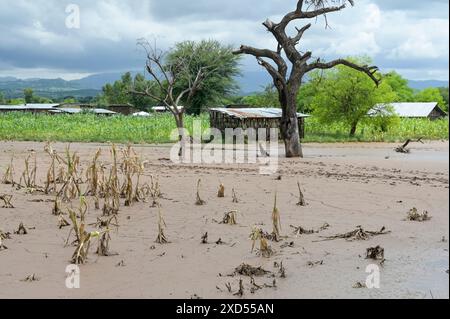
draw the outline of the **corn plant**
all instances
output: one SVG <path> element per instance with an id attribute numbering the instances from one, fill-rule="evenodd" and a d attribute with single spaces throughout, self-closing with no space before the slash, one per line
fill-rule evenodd
<path id="1" fill-rule="evenodd" d="M 80 197 L 81 191 L 79 186 L 80 180 L 78 176 L 78 168 L 80 161 L 80 159 L 76 152 L 72 153 L 70 151 L 70 146 L 66 146 L 65 158 L 60 157 L 60 160 L 65 164 L 67 168 L 65 176 L 61 176 L 64 178 L 64 182 L 58 194 L 64 202 L 69 202 L 74 199 Z"/>
<path id="2" fill-rule="evenodd" d="M 37 165 L 36 154 L 32 151 L 24 160 L 25 164 L 25 168 L 22 174 L 19 184 L 22 185 L 22 181 L 24 185 L 25 188 L 32 189 L 36 188 L 36 177 Z M 32 161 L 32 163 L 29 162 Z"/>
<path id="3" fill-rule="evenodd" d="M 206 202 L 205 201 L 201 199 L 200 194 L 200 189 L 201 179 L 199 179 L 197 183 L 197 188 L 196 199 L 196 203 L 194 203 L 198 206 L 201 206 L 206 204 Z"/>
<path id="4" fill-rule="evenodd" d="M 9 165 L 8 165 L 4 174 L 1 181 L 2 184 L 10 185 L 14 185 L 14 168 L 13 163 L 14 157 L 12 157 Z"/>
<path id="5" fill-rule="evenodd" d="M 158 204 L 158 233 L 157 237 L 156 242 L 160 244 L 165 244 L 169 243 L 164 233 L 164 229 L 167 227 L 162 215 L 161 207 L 159 203 Z"/>
<path id="6" fill-rule="evenodd" d="M 277 241 L 278 241 L 280 237 L 281 226 L 281 222 L 280 213 L 277 207 L 277 194 L 275 194 L 274 209 L 273 207 L 272 218 L 273 230 L 272 234 L 276 242 Z"/>
<path id="7" fill-rule="evenodd" d="M 1 199 L 4 203 L 2 207 L 3 208 L 14 208 L 13 204 L 11 202 L 13 196 L 12 195 L 8 195 L 4 194 L 5 195 L 0 195 L 0 201 Z"/>
<path id="8" fill-rule="evenodd" d="M 305 200 L 304 195 L 301 188 L 300 183 L 301 182 L 297 182 L 299 193 L 299 203 L 298 201 L 297 206 L 305 206 L 307 205 Z"/>
<path id="9" fill-rule="evenodd" d="M 57 170 L 56 164 L 59 163 L 59 157 L 55 150 L 53 150 L 50 144 L 51 143 L 47 143 L 44 148 L 44 151 L 49 155 L 51 159 L 51 163 L 47 173 L 44 191 L 46 195 L 47 194 L 58 191 L 57 190 L 57 174 L 56 170 Z"/>
<path id="10" fill-rule="evenodd" d="M 252 240 L 252 247 L 251 252 L 253 252 L 255 248 L 256 242 L 258 242 L 259 240 L 260 245 L 259 249 L 258 254 L 263 257 L 270 258 L 274 253 L 272 249 L 263 235 L 264 233 L 262 229 L 255 227 L 254 227 L 250 235 L 250 239 Z"/>
<path id="11" fill-rule="evenodd" d="M 101 236 L 101 232 L 97 231 L 90 232 L 86 231 L 86 224 L 85 219 L 87 211 L 87 204 L 83 196 L 80 199 L 80 206 L 78 210 L 78 214 L 73 210 L 69 209 L 69 216 L 72 223 L 72 228 L 67 239 L 66 244 L 68 243 L 70 237 L 72 232 L 75 234 L 75 240 L 73 243 L 77 247 L 72 255 L 71 262 L 74 264 L 84 264 L 87 260 L 91 242 L 92 238 L 97 238 Z"/>
<path id="12" fill-rule="evenodd" d="M 115 254 L 110 252 L 109 246 L 111 238 L 110 232 L 114 226 L 117 230 L 119 226 L 117 216 L 113 216 L 109 217 L 97 218 L 97 222 L 94 224 L 96 228 L 100 229 L 101 231 L 98 242 L 98 245 L 96 253 L 101 256 L 110 256 Z"/>
<path id="13" fill-rule="evenodd" d="M 237 211 L 230 211 L 232 212 L 225 213 L 223 220 L 221 223 L 222 224 L 232 225 L 236 225 L 237 223 L 236 219 Z"/>
<path id="14" fill-rule="evenodd" d="M 90 165 L 86 171 L 86 178 L 88 185 L 88 187 L 85 193 L 85 196 L 97 196 L 97 194 L 99 186 L 99 171 L 102 165 L 98 162 L 99 157 L 101 154 L 101 149 L 98 149 L 95 154 Z"/>
<path id="15" fill-rule="evenodd" d="M 222 184 L 219 185 L 218 194 L 218 198 L 224 198 L 225 196 L 225 186 Z"/>
<path id="16" fill-rule="evenodd" d="M 232 202 L 235 203 L 239 203 L 239 201 L 236 193 L 234 187 L 232 190 Z"/>

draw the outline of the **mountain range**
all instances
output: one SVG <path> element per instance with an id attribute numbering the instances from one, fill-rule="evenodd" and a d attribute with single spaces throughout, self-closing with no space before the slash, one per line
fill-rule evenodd
<path id="1" fill-rule="evenodd" d="M 87 76 L 81 79 L 68 81 L 60 78 L 54 79 L 41 79 L 37 78 L 25 79 L 21 79 L 13 77 L 0 77 L 0 90 L 6 98 L 17 98 L 23 96 L 23 89 L 28 88 L 32 88 L 36 95 L 58 99 L 71 96 L 76 98 L 89 97 L 94 97 L 100 93 L 103 86 L 108 83 L 112 83 L 120 78 L 123 73 L 104 73 Z M 265 86 L 271 82 L 268 74 L 262 71 L 252 71 L 244 72 L 243 76 L 235 78 L 240 86 L 241 94 L 243 95 L 262 91 Z M 409 81 L 411 88 L 419 90 L 429 87 L 448 87 L 450 82 L 446 81 L 431 80 L 423 81 L 414 81 Z M 138 72 L 132 72 L 133 75 Z"/>

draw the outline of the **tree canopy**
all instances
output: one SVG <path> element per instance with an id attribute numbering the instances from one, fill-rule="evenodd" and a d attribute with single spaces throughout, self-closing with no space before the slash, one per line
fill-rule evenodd
<path id="1" fill-rule="evenodd" d="M 437 102 L 438 104 L 443 110 L 448 111 L 448 106 L 443 97 L 439 88 L 427 88 L 421 91 L 420 91 L 414 96 L 414 100 L 417 102 Z"/>
<path id="2" fill-rule="evenodd" d="M 140 89 L 143 89 L 149 86 L 150 81 L 146 79 L 143 75 L 139 73 L 133 78 L 129 71 L 122 76 L 120 80 L 116 81 L 112 84 L 107 84 L 103 87 L 102 92 L 103 93 L 99 100 L 99 105 L 114 105 L 112 104 L 130 105 L 135 107 L 141 110 L 147 110 L 148 107 L 156 105 L 158 103 L 156 101 L 148 97 L 140 96 L 132 94 L 129 92 L 132 87 Z"/>
<path id="3" fill-rule="evenodd" d="M 228 96 L 236 93 L 238 86 L 235 80 L 235 76 L 239 75 L 239 57 L 232 54 L 232 47 L 226 46 L 215 40 L 204 40 L 199 42 L 191 41 L 178 42 L 175 46 L 168 54 L 166 63 L 169 65 L 176 61 L 185 60 L 191 72 L 186 72 L 190 74 L 202 68 L 206 69 L 207 75 L 202 81 L 201 85 L 196 91 L 188 103 L 184 100 L 186 111 L 191 114 L 198 114 L 206 107 L 212 106 Z M 188 86 L 188 77 L 181 77 L 175 85 L 175 90 L 180 91 Z"/>
<path id="4" fill-rule="evenodd" d="M 317 117 L 320 121 L 328 123 L 333 122 L 342 122 L 349 126 L 349 136 L 354 136 L 359 122 L 366 117 L 369 111 L 378 103 L 386 103 L 395 101 L 396 95 L 388 83 L 383 82 L 377 87 L 370 78 L 363 73 L 341 66 L 339 66 L 334 69 L 326 71 L 322 73 L 316 72 L 311 75 L 311 80 L 316 86 L 317 91 L 312 100 L 313 115 Z M 358 59 L 348 59 L 356 63 L 370 63 L 369 58 L 360 58 Z"/>

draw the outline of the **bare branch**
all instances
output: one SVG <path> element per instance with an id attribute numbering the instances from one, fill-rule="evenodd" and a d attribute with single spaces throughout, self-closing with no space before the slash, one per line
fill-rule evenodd
<path id="1" fill-rule="evenodd" d="M 233 54 L 247 54 L 255 56 L 257 58 L 268 58 L 272 60 L 278 67 L 278 72 L 281 76 L 283 78 L 286 76 L 288 68 L 286 63 L 282 57 L 281 56 L 281 51 L 279 47 L 278 49 L 280 53 L 271 50 L 265 49 L 259 49 L 247 46 L 242 45 L 239 50 L 234 51 Z"/>
<path id="2" fill-rule="evenodd" d="M 302 37 L 305 31 L 307 31 L 311 26 L 311 22 L 300 29 L 296 28 L 297 32 L 298 32 L 296 36 L 290 39 L 294 45 L 297 45 Z"/>
<path id="3" fill-rule="evenodd" d="M 375 83 L 378 86 L 381 80 L 374 76 L 378 72 L 378 67 L 374 66 L 361 66 L 347 60 L 343 59 L 338 59 L 336 60 L 325 63 L 318 61 L 307 66 L 306 72 L 309 72 L 315 69 L 329 69 L 334 67 L 338 65 L 343 65 L 364 73 L 368 75 Z"/>

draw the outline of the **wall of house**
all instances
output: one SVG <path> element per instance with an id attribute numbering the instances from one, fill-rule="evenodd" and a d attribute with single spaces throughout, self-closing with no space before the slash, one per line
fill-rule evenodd
<path id="1" fill-rule="evenodd" d="M 219 129 L 224 134 L 226 128 L 231 128 L 233 129 L 240 128 L 244 129 L 251 128 L 257 129 L 262 128 L 270 129 L 271 128 L 280 128 L 280 118 L 245 118 L 243 119 L 232 117 L 224 113 L 214 111 L 210 111 L 210 127 Z M 304 123 L 304 118 L 299 118 L 299 132 L 300 138 L 304 138 L 305 134 Z"/>

